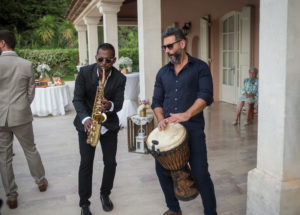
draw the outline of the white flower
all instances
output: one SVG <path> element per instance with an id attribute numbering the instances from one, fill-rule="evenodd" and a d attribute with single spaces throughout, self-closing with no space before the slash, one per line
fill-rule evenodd
<path id="1" fill-rule="evenodd" d="M 142 104 L 138 107 L 137 111 L 138 113 L 147 107 L 143 104 Z"/>
<path id="2" fill-rule="evenodd" d="M 43 64 L 38 65 L 37 70 L 40 74 L 41 73 L 47 71 L 49 72 L 50 71 L 50 67 L 46 64 L 43 63 Z"/>
<path id="3" fill-rule="evenodd" d="M 121 57 L 120 59 L 119 57 L 118 64 L 121 65 L 132 65 L 133 63 L 132 59 L 131 59 L 128 57 Z"/>

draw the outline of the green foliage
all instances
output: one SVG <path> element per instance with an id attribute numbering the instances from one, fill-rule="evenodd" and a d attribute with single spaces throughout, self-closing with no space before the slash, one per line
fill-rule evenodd
<path id="1" fill-rule="evenodd" d="M 56 71 L 57 72 L 55 72 L 51 75 L 54 77 L 61 77 L 63 75 L 61 73 Z"/>
<path id="2" fill-rule="evenodd" d="M 74 48 L 77 44 L 77 34 L 72 23 L 65 20 L 64 15 L 71 1 L 72 0 L 24 0 L 1 0 L 0 7 L 0 29 L 7 29 L 13 31 L 17 38 L 17 48 L 28 48 L 32 49 L 47 48 Z"/>
<path id="3" fill-rule="evenodd" d="M 37 66 L 43 63 L 45 63 L 49 65 L 51 69 L 52 70 L 48 73 L 52 78 L 55 72 L 62 74 L 59 76 L 63 77 L 68 74 L 73 74 L 77 73 L 76 64 L 78 60 L 78 49 L 57 49 L 37 50 L 23 49 L 21 50 L 16 50 L 17 54 L 21 57 L 30 61 L 33 63 L 36 74 L 35 73 L 36 77 L 40 77 L 36 70 Z"/>
<path id="4" fill-rule="evenodd" d="M 139 64 L 138 42 L 138 27 L 136 26 L 119 26 L 118 28 L 119 48 L 119 58 L 124 57 L 128 57 L 132 59 L 133 63 L 132 68 L 133 68 L 133 72 L 138 72 L 139 70 L 138 66 Z"/>
<path id="5" fill-rule="evenodd" d="M 138 46 L 138 28 L 135 26 L 119 26 L 118 29 L 119 47 L 120 48 L 137 48 Z"/>
<path id="6" fill-rule="evenodd" d="M 120 48 L 119 51 L 119 58 L 122 57 L 128 57 L 132 59 L 133 63 L 132 68 L 133 68 L 133 72 L 137 72 L 139 71 L 138 69 L 139 61 L 138 54 L 139 56 L 138 49 L 139 48 Z"/>
<path id="7" fill-rule="evenodd" d="M 53 39 L 55 35 L 56 31 L 56 22 L 55 17 L 50 15 L 46 15 L 38 20 L 38 26 L 39 26 L 35 31 L 35 32 L 41 40 L 45 43 Z"/>

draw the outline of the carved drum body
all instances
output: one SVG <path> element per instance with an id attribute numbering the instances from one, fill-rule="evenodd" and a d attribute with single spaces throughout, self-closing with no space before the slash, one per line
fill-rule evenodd
<path id="1" fill-rule="evenodd" d="M 192 199 L 196 198 L 199 193 L 195 182 L 191 174 L 190 168 L 188 164 L 190 152 L 188 141 L 188 137 L 186 129 L 181 124 L 177 124 L 169 123 L 164 131 L 159 131 L 158 128 L 154 129 L 149 135 L 146 146 L 150 154 L 166 169 L 171 170 L 171 175 L 174 183 L 174 191 L 177 199 L 184 201 L 192 200 Z"/>

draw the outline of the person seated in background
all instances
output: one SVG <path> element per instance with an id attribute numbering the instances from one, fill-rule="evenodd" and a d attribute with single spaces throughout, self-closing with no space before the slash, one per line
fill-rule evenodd
<path id="1" fill-rule="evenodd" d="M 250 113 L 251 109 L 257 101 L 258 99 L 258 80 L 257 76 L 258 72 L 257 68 L 254 67 L 249 69 L 249 78 L 245 79 L 241 90 L 241 94 L 239 98 L 239 103 L 238 103 L 236 112 L 235 121 L 231 124 L 236 125 L 240 123 L 240 117 L 242 109 L 245 105 L 246 113 L 246 121 L 243 125 L 248 125 L 250 122 Z"/>

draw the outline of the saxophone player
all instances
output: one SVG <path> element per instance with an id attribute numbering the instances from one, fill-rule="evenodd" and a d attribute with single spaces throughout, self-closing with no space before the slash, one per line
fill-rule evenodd
<path id="1" fill-rule="evenodd" d="M 103 122 L 100 131 L 100 143 L 102 151 L 104 167 L 102 179 L 102 183 L 100 189 L 100 199 L 102 204 L 103 210 L 108 211 L 113 210 L 113 204 L 109 196 L 113 187 L 113 183 L 116 170 L 116 165 L 117 137 L 119 129 L 119 121 L 117 113 L 122 107 L 124 99 L 124 93 L 126 81 L 126 77 L 112 65 L 116 62 L 114 47 L 110 44 L 104 43 L 99 46 L 95 57 L 97 63 L 86 66 L 81 68 L 76 80 L 75 86 L 73 103 L 77 114 L 74 121 L 74 124 L 78 133 L 80 154 L 81 158 L 79 170 L 79 182 L 78 187 L 81 211 L 81 215 L 91 215 L 89 207 L 90 203 L 89 199 L 92 194 L 92 186 L 93 162 L 96 148 L 91 145 L 87 144 L 87 137 L 93 121 L 92 117 L 94 104 L 100 106 L 101 111 L 105 113 L 107 117 L 105 122 Z M 97 88 L 102 85 L 104 89 L 104 94 L 101 101 L 95 100 Z"/>

